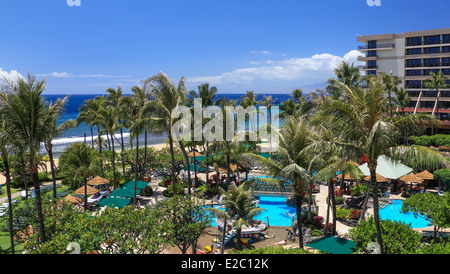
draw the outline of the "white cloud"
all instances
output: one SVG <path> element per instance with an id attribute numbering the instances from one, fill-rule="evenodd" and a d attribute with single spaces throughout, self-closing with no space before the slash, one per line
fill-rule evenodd
<path id="1" fill-rule="evenodd" d="M 239 86 L 247 87 L 257 89 L 264 86 L 271 87 L 279 86 L 281 90 L 284 85 L 296 83 L 298 85 L 308 85 L 310 84 L 324 82 L 333 76 L 333 71 L 342 61 L 353 62 L 357 65 L 357 57 L 363 54 L 353 49 L 342 57 L 326 53 L 321 54 L 317 54 L 311 57 L 301 58 L 291 58 L 278 61 L 274 60 L 266 60 L 264 65 L 255 67 L 241 68 L 236 69 L 230 72 L 225 72 L 219 75 L 205 76 L 187 77 L 187 82 L 194 83 L 208 82 L 213 85 L 226 87 Z"/>
<path id="2" fill-rule="evenodd" d="M 126 78 L 130 76 L 116 76 L 101 74 L 77 74 L 65 72 L 53 72 L 49 74 L 40 74 L 36 76 L 49 76 L 57 78 Z"/>
<path id="3" fill-rule="evenodd" d="M 12 81 L 14 82 L 18 80 L 19 78 L 23 78 L 23 77 L 19 72 L 15 70 L 11 70 L 10 72 L 3 70 L 0 66 L 0 84 L 4 82 L 5 81 Z"/>

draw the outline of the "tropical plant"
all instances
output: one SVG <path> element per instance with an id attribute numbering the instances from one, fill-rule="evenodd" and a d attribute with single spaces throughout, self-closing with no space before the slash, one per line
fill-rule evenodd
<path id="1" fill-rule="evenodd" d="M 8 122 L 8 132 L 27 149 L 29 154 L 28 161 L 31 170 L 33 183 L 35 191 L 36 199 L 35 198 L 41 239 L 42 243 L 46 241 L 44 222 L 41 203 L 41 195 L 38 174 L 37 152 L 39 152 L 41 143 L 46 140 L 48 136 L 47 125 L 44 123 L 46 114 L 46 107 L 42 93 L 46 87 L 46 79 L 38 81 L 33 75 L 28 74 L 27 78 L 18 78 L 16 82 L 8 81 L 7 90 L 0 94 L 1 106 L 1 113 Z"/>
<path id="2" fill-rule="evenodd" d="M 332 121 L 326 124 L 341 138 L 334 144 L 344 147 L 348 150 L 354 151 L 355 155 L 366 155 L 370 174 L 373 193 L 374 220 L 377 230 L 377 243 L 383 248 L 379 215 L 378 196 L 378 184 L 376 180 L 376 174 L 377 160 L 379 156 L 386 154 L 396 159 L 410 160 L 419 161 L 424 169 L 443 165 L 447 161 L 438 153 L 422 147 L 416 147 L 397 146 L 398 135 L 407 125 L 413 132 L 425 127 L 426 123 L 431 124 L 436 122 L 435 118 L 426 114 L 419 114 L 389 117 L 388 112 L 388 105 L 384 88 L 379 79 L 372 79 L 367 89 L 352 88 L 341 83 L 345 100 L 332 100 L 321 109 L 321 114 L 316 117 L 315 121 Z"/>
<path id="3" fill-rule="evenodd" d="M 267 210 L 255 206 L 255 199 L 251 191 L 249 191 L 247 183 L 243 183 L 238 186 L 233 182 L 228 186 L 228 191 L 221 189 L 225 210 L 218 209 L 214 208 L 209 209 L 213 214 L 219 218 L 223 218 L 228 220 L 235 219 L 232 225 L 236 230 L 237 240 L 237 249 L 240 250 L 242 249 L 241 233 L 243 224 L 244 225 L 250 226 L 253 218 L 258 215 L 262 212 Z"/>

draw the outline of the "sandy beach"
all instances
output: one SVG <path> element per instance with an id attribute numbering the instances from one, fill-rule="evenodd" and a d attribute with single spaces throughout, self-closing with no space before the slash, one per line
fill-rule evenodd
<path id="1" fill-rule="evenodd" d="M 150 145 L 147 147 L 151 147 L 155 149 L 155 150 L 159 150 L 164 148 L 169 145 L 166 144 L 165 143 L 161 144 Z M 4 185 L 6 183 L 6 179 L 4 175 L 0 173 L 0 185 Z M 50 173 L 51 171 L 50 162 L 48 161 L 44 164 L 46 164 L 47 171 Z M 59 162 L 58 158 L 54 158 L 54 162 L 56 167 L 57 167 Z M 39 172 L 45 172 L 45 168 L 43 167 L 39 167 Z M 120 150 L 116 150 L 116 151 L 120 153 Z"/>

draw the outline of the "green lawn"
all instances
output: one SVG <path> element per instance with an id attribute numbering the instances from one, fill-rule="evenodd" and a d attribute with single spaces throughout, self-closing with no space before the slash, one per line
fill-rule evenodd
<path id="1" fill-rule="evenodd" d="M 0 246 L 3 251 L 4 252 L 0 252 L 0 254 L 10 254 L 10 247 L 11 249 L 10 241 L 10 237 L 9 232 L 0 231 Z M 23 247 L 20 243 L 19 245 L 16 241 L 15 248 L 15 253 L 17 254 L 22 253 L 23 249 Z"/>

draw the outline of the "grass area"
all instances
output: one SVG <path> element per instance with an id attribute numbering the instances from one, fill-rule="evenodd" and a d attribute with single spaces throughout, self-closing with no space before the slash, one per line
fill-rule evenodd
<path id="1" fill-rule="evenodd" d="M 1 250 L 0 254 L 10 254 L 11 252 L 10 236 L 9 232 L 0 231 L 0 245 L 2 252 Z M 16 242 L 14 246 L 15 248 L 15 253 L 17 254 L 22 253 L 24 247 Z"/>

